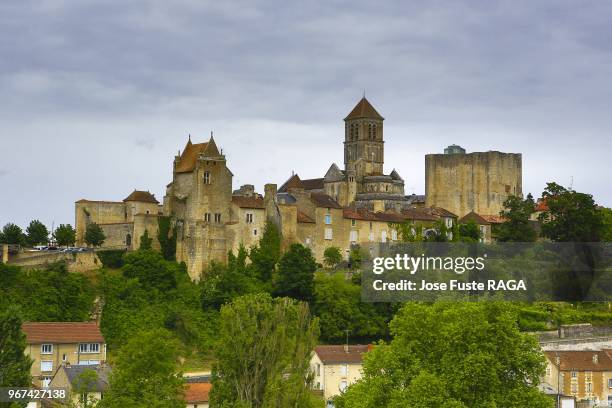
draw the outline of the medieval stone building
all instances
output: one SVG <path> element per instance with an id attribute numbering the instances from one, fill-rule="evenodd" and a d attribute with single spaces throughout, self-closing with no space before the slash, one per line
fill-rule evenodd
<path id="1" fill-rule="evenodd" d="M 81 200 L 76 203 L 77 235 L 81 243 L 87 223 L 96 222 L 102 226 L 108 238 L 107 246 L 122 245 L 131 249 L 138 247 L 138 240 L 146 228 L 151 236 L 157 236 L 157 218 L 160 214 L 169 217 L 177 235 L 177 261 L 186 263 L 189 274 L 195 280 L 199 280 L 211 261 L 226 262 L 228 251 L 236 252 L 241 245 L 248 248 L 257 244 L 267 221 L 275 223 L 281 231 L 283 246 L 299 243 L 310 248 L 320 262 L 327 247 L 338 247 L 347 258 L 351 247 L 358 246 L 371 251 L 376 243 L 393 242 L 399 238 L 394 226 L 406 220 L 423 228 L 424 233 L 432 232 L 434 223 L 441 222 L 450 228 L 459 217 L 471 211 L 495 211 L 497 203 L 510 193 L 520 194 L 520 154 L 517 161 L 495 152 L 487 153 L 485 159 L 452 148 L 452 160 L 427 155 L 427 196 L 404 196 L 404 179 L 394 170 L 385 175 L 383 118 L 364 96 L 344 120 L 344 169 L 333 163 L 322 178 L 302 179 L 295 173 L 278 189 L 276 184 L 266 184 L 262 196 L 250 184 L 233 191 L 233 175 L 224 156 L 212 136 L 207 142 L 193 143 L 190 138 L 172 162 L 172 181 L 167 185 L 163 206 L 159 206 L 156 199 L 146 192 L 134 192 L 122 202 L 109 203 Z M 498 196 L 500 189 L 507 195 Z M 466 188 L 474 194 L 465 194 Z"/>

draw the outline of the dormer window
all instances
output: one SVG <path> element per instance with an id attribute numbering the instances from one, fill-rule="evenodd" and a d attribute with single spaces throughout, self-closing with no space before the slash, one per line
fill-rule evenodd
<path id="1" fill-rule="evenodd" d="M 211 184 L 211 177 L 210 172 L 206 171 L 204 173 L 204 179 L 203 177 L 204 184 Z"/>

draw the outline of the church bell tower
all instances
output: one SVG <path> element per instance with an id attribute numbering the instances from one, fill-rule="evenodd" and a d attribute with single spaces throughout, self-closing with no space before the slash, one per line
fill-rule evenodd
<path id="1" fill-rule="evenodd" d="M 355 182 L 361 182 L 364 176 L 369 175 L 378 175 L 383 174 L 384 154 L 383 125 L 383 118 L 364 96 L 344 120 L 345 124 L 344 158 L 345 170 L 350 182 L 353 176 Z"/>

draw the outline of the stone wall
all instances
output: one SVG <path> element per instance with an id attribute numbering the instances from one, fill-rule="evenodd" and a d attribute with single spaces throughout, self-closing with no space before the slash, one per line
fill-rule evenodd
<path id="1" fill-rule="evenodd" d="M 99 269 L 103 265 L 94 251 L 89 252 L 68 253 L 62 252 L 43 252 L 36 255 L 32 255 L 22 256 L 18 255 L 11 259 L 10 264 L 28 269 L 37 269 L 42 268 L 50 264 L 62 261 L 66 262 L 67 267 L 69 272 L 83 272 Z"/>
<path id="2" fill-rule="evenodd" d="M 461 217 L 472 211 L 481 214 L 497 215 L 503 208 L 503 202 L 511 195 L 522 196 L 522 154 L 506 153 L 494 151 L 487 152 L 477 152 L 466 154 L 427 154 L 425 159 L 426 187 L 426 207 L 435 206 L 445 208 Z"/>

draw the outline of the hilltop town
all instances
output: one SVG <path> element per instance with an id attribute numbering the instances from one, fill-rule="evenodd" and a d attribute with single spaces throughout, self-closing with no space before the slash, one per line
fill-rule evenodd
<path id="1" fill-rule="evenodd" d="M 60 224 L 51 234 L 42 223 L 34 219 L 25 231 L 9 223 L 1 231 L 2 259 L 0 266 L 0 343 L 10 346 L 11 370 L 0 385 L 67 392 L 60 406 L 85 408 L 162 407 L 274 407 L 340 408 L 392 406 L 423 407 L 596 407 L 612 402 L 612 325 L 608 247 L 612 230 L 612 211 L 597 205 L 592 196 L 549 182 L 538 201 L 522 192 L 522 154 L 493 151 L 467 152 L 457 144 L 425 157 L 425 195 L 405 194 L 403 177 L 394 169 L 385 168 L 384 119 L 364 96 L 344 119 L 344 165 L 331 164 L 321 178 L 305 179 L 292 173 L 281 186 L 269 182 L 260 194 L 252 185 L 233 186 L 231 167 L 212 134 L 207 142 L 188 141 L 173 159 L 171 180 L 161 201 L 145 189 L 132 191 L 121 202 L 80 199 L 75 202 L 75 227 Z M 362 289 L 365 273 L 362 265 L 378 246 L 439 242 L 494 246 L 499 242 L 601 245 L 603 265 L 595 264 L 588 289 L 566 303 L 554 298 L 536 301 L 496 301 L 367 302 Z M 585 275 L 570 279 L 560 268 L 547 282 L 582 289 Z M 517 255 L 519 261 L 540 265 L 542 253 L 531 248 Z M 54 398 L 29 402 L 31 408 L 49 405 Z M 582 302 L 595 293 L 607 302 Z"/>
<path id="2" fill-rule="evenodd" d="M 405 195 L 404 180 L 395 169 L 385 173 L 385 154 L 384 119 L 364 96 L 344 119 L 344 137 L 337 140 L 343 143 L 344 161 L 342 168 L 334 162 L 320 179 L 302 179 L 294 173 L 279 187 L 275 184 L 266 184 L 262 195 L 250 184 L 234 189 L 230 167 L 212 135 L 207 142 L 193 143 L 190 136 L 182 150 L 174 157 L 172 177 L 162 203 L 147 191 L 133 191 L 122 201 L 96 201 L 81 199 L 74 204 L 77 245 L 84 245 L 87 226 L 94 222 L 103 229 L 106 238 L 102 247 L 136 249 L 140 244 L 140 238 L 146 230 L 150 236 L 158 236 L 158 217 L 167 217 L 176 232 L 176 260 L 186 264 L 191 277 L 196 281 L 211 261 L 226 261 L 228 250 L 237 253 L 240 246 L 251 247 L 259 241 L 266 222 L 271 221 L 279 227 L 286 248 L 292 243 L 299 243 L 309 248 L 319 262 L 323 262 L 325 250 L 330 247 L 339 248 L 344 259 L 348 260 L 351 247 L 398 241 L 398 231 L 388 224 L 409 221 L 422 227 L 425 235 L 435 233 L 434 224 L 440 220 L 450 229 L 465 217 L 476 221 L 482 233 L 482 242 L 491 242 L 491 225 L 501 223 L 500 212 L 509 196 L 522 197 L 522 158 L 520 153 L 505 153 L 494 151 L 467 153 L 461 146 L 452 145 L 445 149 L 444 154 L 428 154 L 425 159 L 426 195 Z"/>

